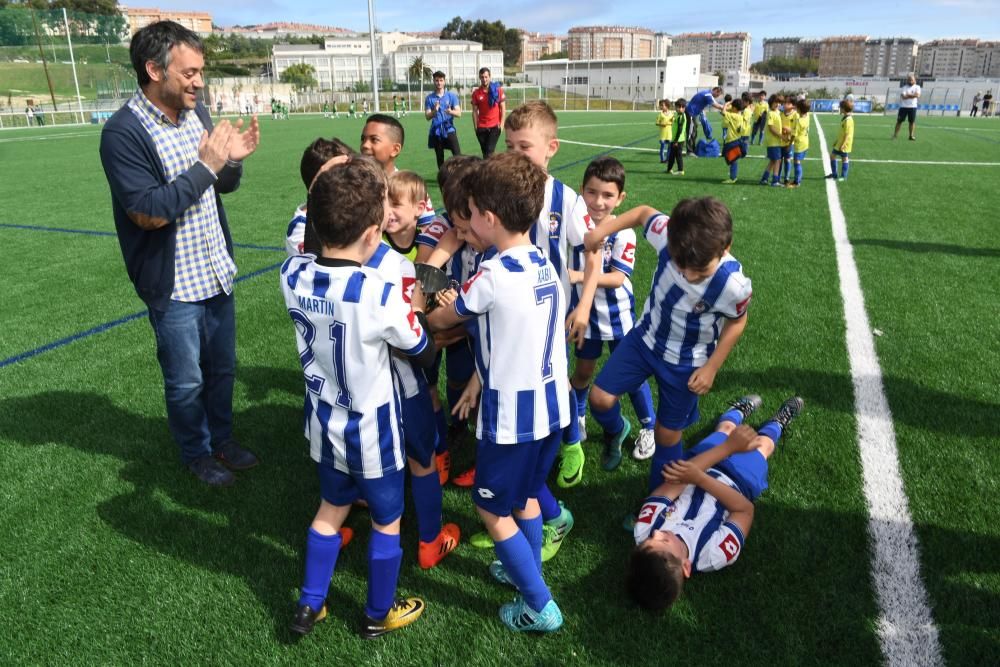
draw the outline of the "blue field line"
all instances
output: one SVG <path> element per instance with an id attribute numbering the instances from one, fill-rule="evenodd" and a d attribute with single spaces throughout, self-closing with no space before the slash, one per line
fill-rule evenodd
<path id="1" fill-rule="evenodd" d="M 12 356 L 0 362 L 0 369 L 5 367 L 31 358 L 50 351 L 61 348 L 74 342 L 109 330 L 141 318 L 148 317 L 148 310 L 142 310 L 116 320 L 99 325 L 90 329 L 44 345 L 32 350 Z M 275 264 L 260 269 L 239 277 L 233 282 L 238 283 L 281 268 L 283 261 Z"/>
<path id="2" fill-rule="evenodd" d="M 34 357 L 49 351 L 61 348 L 74 342 L 109 330 L 132 321 L 148 316 L 148 312 L 143 310 L 56 341 L 0 361 L 0 369 L 5 367 Z M 39 231 L 83 234 L 101 236 L 116 236 L 114 232 L 69 229 L 40 226 L 0 223 L 0 227 Z M 550 174 L 614 152 L 618 148 L 614 148 L 551 169 Z M 236 283 L 244 281 L 279 268 L 283 261 L 237 278 Z M 284 248 L 249 244 L 233 244 L 237 247 L 251 249 L 286 252 Z M 655 134 L 626 144 L 622 147 L 628 147 L 655 138 Z"/>
<path id="3" fill-rule="evenodd" d="M 31 225 L 0 223 L 0 228 L 7 228 L 24 230 L 88 235 L 117 237 L 117 233 L 106 231 L 86 230 L 52 227 Z M 244 249 L 278 252 L 285 252 L 285 248 L 276 246 L 267 246 L 255 244 L 241 243 L 233 243 L 234 247 Z"/>

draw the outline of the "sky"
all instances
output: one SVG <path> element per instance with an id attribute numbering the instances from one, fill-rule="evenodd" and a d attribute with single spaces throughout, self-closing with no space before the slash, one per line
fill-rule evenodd
<path id="1" fill-rule="evenodd" d="M 509 27 L 564 35 L 570 27 L 585 25 L 633 25 L 673 34 L 719 30 L 751 32 L 751 60 L 761 59 L 763 38 L 785 36 L 820 37 L 831 35 L 867 35 L 871 37 L 911 37 L 920 41 L 961 36 L 1000 41 L 1000 0 L 800 0 L 796 2 L 767 2 L 763 0 L 714 0 L 704 3 L 676 0 L 615 2 L 610 0 L 508 0 L 499 8 L 498 3 L 475 0 L 460 4 L 450 0 L 376 0 L 375 5 L 377 26 L 382 30 L 425 31 L 438 30 L 452 18 L 501 20 Z M 210 12 L 216 25 L 227 26 L 289 21 L 335 26 L 362 31 L 368 28 L 367 0 L 142 0 L 142 6 Z M 706 10 L 699 13 L 689 8 L 701 6 Z"/>

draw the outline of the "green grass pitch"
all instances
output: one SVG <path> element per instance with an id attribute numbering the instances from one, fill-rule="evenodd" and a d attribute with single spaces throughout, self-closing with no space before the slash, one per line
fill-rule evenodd
<path id="1" fill-rule="evenodd" d="M 567 620 L 561 632 L 543 637 L 513 635 L 497 619 L 497 608 L 512 596 L 487 575 L 492 553 L 463 545 L 440 566 L 426 573 L 417 566 L 415 522 L 406 514 L 400 592 L 423 596 L 429 607 L 419 624 L 367 644 L 355 633 L 365 596 L 367 515 L 356 512 L 347 522 L 360 533 L 340 558 L 331 589 L 332 616 L 298 643 L 287 632 L 301 577 L 305 533 L 318 501 L 318 486 L 301 433 L 302 382 L 291 324 L 282 304 L 277 271 L 286 223 L 305 194 L 297 172 L 302 149 L 317 136 L 338 136 L 357 146 L 363 121 L 314 116 L 262 122 L 263 145 L 247 164 L 242 188 L 225 199 L 243 277 L 237 288 L 239 369 L 234 403 L 237 436 L 263 460 L 228 490 L 206 489 L 180 466 L 165 421 L 161 381 L 150 327 L 141 317 L 0 368 L 0 664 L 287 664 L 662 665 L 666 664 L 867 665 L 881 660 L 853 394 L 831 224 L 815 127 L 802 188 L 787 191 L 755 185 L 764 166 L 759 146 L 741 163 L 739 184 L 725 187 L 726 165 L 719 159 L 689 159 L 683 178 L 662 175 L 653 113 L 560 113 L 562 146 L 549 168 L 576 189 L 588 160 L 608 150 L 626 165 L 628 206 L 644 202 L 668 211 L 681 197 L 715 195 L 730 205 L 735 222 L 734 252 L 755 284 L 748 329 L 701 405 L 702 420 L 687 435 L 690 444 L 706 433 L 728 400 L 751 391 L 764 396 L 766 414 L 792 393 L 805 397 L 806 409 L 771 461 L 770 488 L 758 502 L 754 527 L 739 562 L 722 572 L 693 577 L 673 611 L 659 618 L 637 611 L 623 596 L 623 567 L 632 540 L 620 527 L 622 516 L 643 498 L 647 465 L 628 458 L 614 474 L 599 470 L 599 427 L 591 421 L 585 483 L 557 494 L 576 515 L 576 527 L 544 573 Z M 891 141 L 892 117 L 858 117 L 851 178 L 838 186 L 875 340 L 897 437 L 901 472 L 920 546 L 921 572 L 947 664 L 983 665 L 1000 663 L 1000 534 L 995 509 L 1000 490 L 1000 452 L 996 426 L 1000 372 L 997 207 L 999 123 L 984 119 L 920 117 L 917 142 Z M 0 132 L 1 252 L 0 360 L 7 360 L 144 310 L 125 275 L 98 153 L 99 129 L 89 126 Z M 412 114 L 403 121 L 410 136 L 399 165 L 422 173 L 440 205 L 423 117 Z M 445 489 L 445 515 L 468 535 L 479 529 L 467 491 Z M 633 282 L 639 306 L 646 297 L 655 260 L 651 247 L 641 242 Z M 462 119 L 459 134 L 465 151 L 477 150 L 469 121 Z M 820 116 L 829 143 L 836 135 L 837 117 Z M 456 453 L 461 470 L 472 448 Z"/>

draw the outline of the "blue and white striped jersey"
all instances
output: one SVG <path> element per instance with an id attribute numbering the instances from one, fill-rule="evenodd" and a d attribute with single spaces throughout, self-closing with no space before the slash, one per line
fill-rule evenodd
<path id="1" fill-rule="evenodd" d="M 476 364 L 482 385 L 476 437 L 500 444 L 512 444 L 539 440 L 568 425 L 570 420 L 568 367 L 563 316 L 565 298 L 554 267 L 535 247 L 528 245 L 513 248 L 481 262 L 478 272 L 464 284 L 454 307 L 459 315 L 476 318 L 474 341 Z"/>
<path id="2" fill-rule="evenodd" d="M 721 332 L 723 318 L 737 319 L 745 315 L 752 296 L 751 280 L 743 274 L 741 265 L 730 253 L 725 253 L 714 275 L 696 284 L 688 282 L 670 259 L 667 247 L 668 216 L 660 213 L 650 217 L 645 226 L 645 237 L 658 252 L 658 261 L 650 293 L 636 328 L 641 331 L 643 340 L 656 355 L 671 364 L 695 367 L 702 367 L 714 351 Z"/>
<path id="3" fill-rule="evenodd" d="M 717 499 L 693 484 L 687 486 L 674 502 L 663 496 L 649 496 L 644 502 L 634 527 L 634 537 L 636 544 L 641 544 L 656 530 L 673 532 L 686 544 L 694 573 L 719 570 L 733 563 L 740 554 L 745 538 L 739 526 L 727 520 L 730 514 Z M 709 469 L 708 474 L 723 483 L 738 490 L 736 483 L 718 469 Z"/>
<path id="4" fill-rule="evenodd" d="M 571 306 L 573 292 L 568 273 L 572 259 L 572 250 L 583 245 L 585 234 L 595 226 L 588 214 L 585 201 L 571 188 L 549 175 L 546 182 L 544 203 L 538 220 L 529 233 L 532 242 L 553 265 L 563 288 L 565 298 L 564 305 L 568 312 Z"/>
<path id="5" fill-rule="evenodd" d="M 306 204 L 302 204 L 296 210 L 289 224 L 286 232 L 285 247 L 289 256 L 300 255 L 304 253 L 304 243 L 307 214 Z"/>
<path id="6" fill-rule="evenodd" d="M 365 266 L 374 269 L 383 281 L 400 290 L 403 301 L 410 306 L 416 280 L 414 265 L 409 259 L 390 247 L 388 243 L 383 241 Z M 399 385 L 401 398 L 408 399 L 415 396 L 427 386 L 423 372 L 415 369 L 407 357 L 397 352 L 391 355 L 391 364 Z"/>
<path id="7" fill-rule="evenodd" d="M 350 474 L 372 479 L 402 469 L 405 460 L 400 420 L 400 402 L 392 377 L 390 362 L 391 346 L 408 354 L 419 354 L 430 342 L 398 286 L 383 281 L 375 270 L 352 263 L 304 255 L 287 258 L 281 269 L 281 286 L 286 305 L 296 330 L 296 338 L 306 386 L 304 425 L 312 459 Z"/>
<path id="8" fill-rule="evenodd" d="M 620 288 L 604 288 L 598 287 L 595 293 L 588 329 L 585 337 L 590 340 L 621 340 L 635 325 L 634 298 L 630 277 L 634 268 L 636 248 L 636 237 L 633 229 L 625 229 L 607 238 L 602 249 L 602 268 L 604 273 L 615 271 L 625 274 L 625 280 Z M 583 248 L 580 246 L 573 249 L 573 269 L 580 272 L 584 269 Z M 578 304 L 583 284 L 575 284 L 571 308 Z"/>

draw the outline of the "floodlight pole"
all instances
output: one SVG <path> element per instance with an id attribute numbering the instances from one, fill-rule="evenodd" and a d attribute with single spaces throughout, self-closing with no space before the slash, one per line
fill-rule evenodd
<path id="1" fill-rule="evenodd" d="M 78 80 L 74 54 L 72 45 L 66 9 L 65 6 L 62 10 L 67 37 L 75 87 L 79 113 L 80 123 L 84 123 L 84 115 Z"/>
<path id="2" fill-rule="evenodd" d="M 374 0 L 368 0 L 369 30 L 370 44 L 371 70 L 371 81 L 374 100 L 374 112 L 379 113 L 380 109 L 377 61 L 375 31 L 374 4 Z"/>

